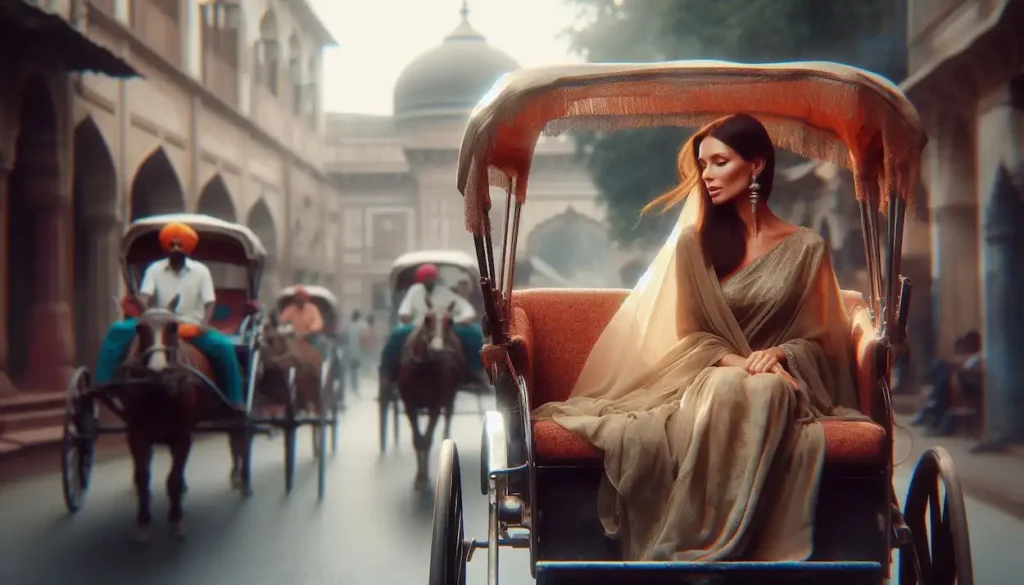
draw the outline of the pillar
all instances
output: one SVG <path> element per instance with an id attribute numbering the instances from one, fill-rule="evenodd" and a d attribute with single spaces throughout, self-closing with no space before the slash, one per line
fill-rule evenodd
<path id="1" fill-rule="evenodd" d="M 16 390 L 8 374 L 9 360 L 8 335 L 8 321 L 7 314 L 8 310 L 9 280 L 8 268 L 9 250 L 8 228 L 9 216 L 9 185 L 8 181 L 14 165 L 12 152 L 0 149 L 0 396 L 12 395 Z"/>
<path id="2" fill-rule="evenodd" d="M 121 295 L 121 278 L 119 258 L 121 223 L 113 213 L 87 214 L 78 229 L 84 229 L 88 235 L 87 266 L 83 267 L 89 279 L 88 287 L 81 302 L 76 302 L 76 312 L 82 312 L 76 322 L 85 328 L 78 336 L 77 357 L 80 363 L 90 368 L 94 366 L 100 342 L 110 324 L 120 317 L 118 300 Z"/>
<path id="3" fill-rule="evenodd" d="M 982 258 L 982 307 L 984 319 L 983 339 L 986 445 L 995 447 L 1024 436 L 1024 390 L 1020 387 L 1024 379 L 1024 330 L 1019 325 L 1024 322 L 1024 247 L 1024 208 L 1020 193 L 1013 183 L 1010 171 L 1021 162 L 1020 131 L 1021 119 L 1010 90 L 1011 83 L 981 98 L 978 119 L 978 168 L 980 172 L 978 190 L 984 212 L 981 240 Z"/>
<path id="4" fill-rule="evenodd" d="M 979 244 L 978 208 L 975 181 L 975 129 L 971 120 L 959 113 L 943 113 L 938 118 L 932 132 L 933 144 L 930 154 L 933 158 L 928 166 L 932 175 L 930 181 L 929 213 L 931 221 L 933 297 L 936 352 L 941 358 L 952 355 L 953 341 L 963 333 L 980 327 Z"/>
<path id="5" fill-rule="evenodd" d="M 25 196 L 33 208 L 36 255 L 33 274 L 35 298 L 29 310 L 32 324 L 28 335 L 29 357 L 24 386 L 30 389 L 44 391 L 62 390 L 72 370 L 74 361 L 74 341 L 70 298 L 73 288 L 70 277 L 72 270 L 70 237 L 73 232 L 70 198 L 60 195 L 60 166 L 49 168 L 37 161 L 32 165 L 33 171 L 27 179 Z"/>
<path id="6" fill-rule="evenodd" d="M 1024 258 L 1020 253 L 1024 246 L 1024 204 L 1006 168 L 1000 165 L 985 211 L 984 222 L 983 262 L 985 299 L 983 336 L 985 411 L 986 432 L 988 443 L 999 444 L 1024 436 L 1024 395 L 1019 386 L 1024 377 L 1024 301 Z"/>

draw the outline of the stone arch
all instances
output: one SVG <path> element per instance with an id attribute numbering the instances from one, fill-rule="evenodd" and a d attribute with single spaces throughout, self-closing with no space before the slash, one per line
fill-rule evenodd
<path id="1" fill-rule="evenodd" d="M 181 212 L 185 210 L 184 190 L 171 162 L 162 147 L 158 147 L 143 162 L 139 167 L 132 182 L 130 197 L 131 220 L 133 221 L 142 217 L 159 214 Z"/>
<path id="2" fill-rule="evenodd" d="M 44 78 L 35 77 L 27 79 L 21 92 L 21 104 L 15 148 L 14 167 L 8 183 L 10 194 L 9 198 L 6 261 L 6 297 L 2 312 L 4 323 L 3 347 L 0 351 L 0 366 L 14 382 L 24 387 L 53 390 L 63 387 L 73 358 L 70 307 L 67 302 L 68 276 L 62 268 L 68 266 L 64 256 L 70 248 L 65 201 L 62 192 L 61 143 L 61 125 L 53 96 Z"/>
<path id="3" fill-rule="evenodd" d="M 110 301 L 117 293 L 118 269 L 117 261 L 120 226 L 118 219 L 117 174 L 115 163 L 106 141 L 93 118 L 88 116 L 74 129 L 73 198 L 74 245 L 74 288 L 75 342 L 77 358 L 85 363 L 94 363 L 99 345 L 107 325 L 115 318 L 114 304 Z"/>
<path id="4" fill-rule="evenodd" d="M 596 220 L 578 212 L 570 206 L 566 211 L 542 221 L 528 234 L 526 250 L 528 256 L 538 258 L 554 269 L 563 277 L 580 285 L 603 286 L 609 279 L 609 267 L 612 261 L 613 249 L 607 226 Z"/>
<path id="5" fill-rule="evenodd" d="M 260 198 L 250 210 L 246 220 L 246 225 L 259 237 L 267 251 L 268 257 L 260 289 L 260 298 L 266 301 L 273 298 L 280 287 L 277 262 L 278 258 L 278 249 L 277 226 L 270 209 L 265 199 Z"/>
<path id="6" fill-rule="evenodd" d="M 276 13 L 272 8 L 268 8 L 261 17 L 259 24 L 259 36 L 257 40 L 257 55 L 259 67 L 260 83 L 276 96 L 279 88 L 280 50 L 278 24 Z"/>
<path id="7" fill-rule="evenodd" d="M 231 222 L 237 222 L 237 216 L 232 198 L 228 189 L 221 176 L 219 174 L 212 177 L 203 188 L 199 198 L 197 209 L 198 213 L 205 214 Z"/>

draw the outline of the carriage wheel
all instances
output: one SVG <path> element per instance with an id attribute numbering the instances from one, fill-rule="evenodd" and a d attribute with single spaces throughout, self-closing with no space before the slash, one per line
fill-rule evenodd
<path id="1" fill-rule="evenodd" d="M 98 423 L 98 414 L 96 405 L 92 399 L 85 396 L 90 387 L 90 375 L 86 369 L 80 367 L 74 372 L 69 381 L 66 412 L 62 443 L 62 481 L 63 495 L 67 510 L 72 513 L 79 511 L 84 503 L 86 496 L 93 466 L 94 448 Z"/>
<path id="2" fill-rule="evenodd" d="M 464 527 L 461 473 L 457 448 L 454 441 L 446 438 L 440 448 L 440 460 L 436 484 L 433 517 L 433 526 L 429 578 L 429 585 L 465 585 L 466 581 L 467 548 L 464 538 Z"/>
<path id="3" fill-rule="evenodd" d="M 296 433 L 297 429 L 296 418 L 296 391 L 295 386 L 296 370 L 294 366 L 289 369 L 288 380 L 288 401 L 285 410 L 284 432 L 285 466 L 285 485 L 286 493 L 290 493 L 294 485 L 296 450 Z"/>
<path id="4" fill-rule="evenodd" d="M 900 549 L 900 585 L 973 585 L 973 572 L 966 512 L 962 490 L 950 456 L 944 448 L 937 447 L 928 450 L 921 457 L 913 475 L 904 508 L 904 519 L 911 532 L 913 543 Z"/>
<path id="5" fill-rule="evenodd" d="M 325 447 L 326 443 L 329 420 L 326 409 L 320 417 L 320 424 L 314 425 L 314 429 L 318 435 L 318 441 L 320 448 L 317 454 L 318 462 L 318 499 L 322 500 L 324 496 L 326 488 L 327 460 L 327 451 Z"/>
<path id="6" fill-rule="evenodd" d="M 387 451 L 388 423 L 388 418 L 392 399 L 389 387 L 381 387 L 379 391 L 378 401 L 379 413 L 379 431 L 380 453 L 383 454 Z"/>

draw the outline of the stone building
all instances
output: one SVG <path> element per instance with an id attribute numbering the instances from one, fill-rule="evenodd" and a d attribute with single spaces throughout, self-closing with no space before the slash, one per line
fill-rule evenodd
<path id="1" fill-rule="evenodd" d="M 340 196 L 323 171 L 322 148 L 323 118 L 319 95 L 322 48 L 335 42 L 304 0 L 54 0 L 41 18 L 51 30 L 63 27 L 81 38 L 73 43 L 34 33 L 32 44 L 1 32 L 0 62 L 18 74 L 0 79 L 0 170 L 10 173 L 4 216 L 0 273 L 6 279 L 0 297 L 0 394 L 42 394 L 62 388 L 73 365 L 93 362 L 99 339 L 117 312 L 113 299 L 120 294 L 119 239 L 124 226 L 133 219 L 150 214 L 177 211 L 201 212 L 250 225 L 273 254 L 266 289 L 294 280 L 332 284 L 335 278 L 335 243 L 328 225 L 340 223 Z M 90 74 L 66 74 L 66 69 L 104 68 L 84 61 L 93 44 L 103 46 L 143 77 L 128 80 Z M 41 12 L 20 0 L 3 3 L 0 18 L 6 19 L 11 6 Z M 43 50 L 62 51 L 77 67 L 61 66 L 60 56 L 46 57 Z"/>
<path id="2" fill-rule="evenodd" d="M 1003 435 L 1006 427 L 994 422 L 992 412 L 1011 413 L 1020 428 L 1024 407 L 1020 394 L 1021 372 L 1017 370 L 1024 359 L 1017 348 L 1024 346 L 1011 338 L 1020 325 L 1013 312 L 1020 299 L 1008 304 L 1004 299 L 1020 292 L 1020 271 L 997 265 L 990 253 L 1010 248 L 1011 255 L 1024 258 L 1019 239 L 1001 241 L 990 229 L 993 217 L 1004 219 L 1012 239 L 1024 228 L 1019 216 L 1020 186 L 996 178 L 1010 176 L 1021 167 L 1024 99 L 1024 0 L 908 0 L 909 78 L 901 85 L 920 112 L 930 140 L 922 176 L 928 195 L 922 206 L 930 222 L 934 311 L 933 321 L 936 351 L 944 357 L 952 354 L 953 340 L 971 329 L 982 331 L 984 337 L 987 420 L 989 434 Z M 998 208 L 1005 203 L 1009 211 Z"/>
<path id="3" fill-rule="evenodd" d="M 394 89 L 394 116 L 327 114 L 328 171 L 343 191 L 342 262 L 346 277 L 340 288 L 345 307 L 383 312 L 389 305 L 388 276 L 393 259 L 407 251 L 429 249 L 458 249 L 473 253 L 472 237 L 465 231 L 462 200 L 455 186 L 457 156 L 469 112 L 502 74 L 519 68 L 512 58 L 492 46 L 471 25 L 465 9 L 460 24 L 436 47 L 415 59 L 402 71 Z M 597 191 L 585 169 L 575 161 L 573 140 L 565 136 L 542 139 L 537 148 L 531 174 L 529 201 L 524 208 L 518 247 L 520 257 L 535 256 L 578 285 L 619 286 L 617 270 L 623 256 L 609 240 L 603 210 L 596 201 Z"/>

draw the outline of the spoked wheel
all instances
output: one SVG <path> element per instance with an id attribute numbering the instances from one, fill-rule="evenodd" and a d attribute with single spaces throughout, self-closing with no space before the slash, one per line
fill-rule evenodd
<path id="1" fill-rule="evenodd" d="M 296 390 L 295 386 L 296 370 L 294 366 L 289 369 L 288 378 L 288 401 L 285 410 L 284 447 L 285 451 L 285 483 L 286 493 L 290 493 L 294 485 L 296 450 L 296 433 L 297 429 L 296 418 Z"/>
<path id="2" fill-rule="evenodd" d="M 442 442 L 440 450 L 440 460 L 437 475 L 433 516 L 433 527 L 429 579 L 429 585 L 465 585 L 468 547 L 464 540 L 463 503 L 461 485 L 461 473 L 457 447 L 453 440 L 447 439 Z"/>
<path id="3" fill-rule="evenodd" d="M 973 572 L 968 529 L 963 493 L 950 456 L 944 448 L 936 447 L 923 454 L 914 472 L 904 507 L 904 520 L 912 535 L 912 544 L 900 549 L 900 585 L 973 585 Z"/>
<path id="4" fill-rule="evenodd" d="M 67 510 L 72 513 L 79 511 L 85 500 L 93 467 L 94 449 L 98 424 L 98 412 L 96 402 L 86 394 L 91 386 L 91 378 L 87 369 L 79 367 L 73 374 L 69 382 L 62 445 L 62 479 L 63 495 Z"/>
<path id="5" fill-rule="evenodd" d="M 326 487 L 327 453 L 326 445 L 327 437 L 327 427 L 332 424 L 331 413 L 336 397 L 334 393 L 330 378 L 330 360 L 323 360 L 320 379 L 321 384 L 319 416 L 319 424 L 314 425 L 313 430 L 315 434 L 314 443 L 314 454 L 317 458 L 318 470 L 318 499 L 322 500 L 324 496 Z"/>

